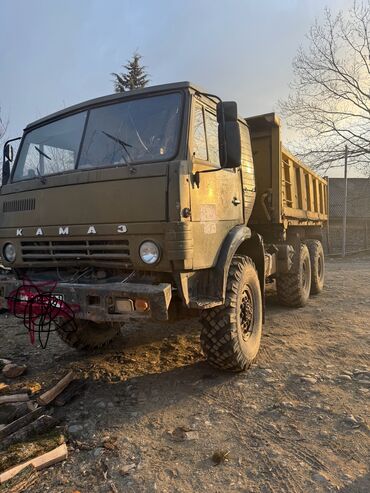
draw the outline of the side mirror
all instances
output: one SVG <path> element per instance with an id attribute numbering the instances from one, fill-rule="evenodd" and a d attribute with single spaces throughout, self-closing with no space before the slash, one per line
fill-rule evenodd
<path id="1" fill-rule="evenodd" d="M 237 106 L 236 102 L 219 102 L 217 105 L 217 118 L 219 125 L 219 138 L 220 158 L 221 166 L 224 168 L 236 168 L 241 166 L 241 139 L 240 130 L 237 113 Z"/>
<path id="2" fill-rule="evenodd" d="M 3 157 L 2 179 L 2 184 L 4 185 L 8 183 L 10 176 L 10 169 L 11 171 L 10 164 L 14 158 L 14 151 L 13 147 L 10 143 L 6 143 L 4 146 Z"/>
<path id="3" fill-rule="evenodd" d="M 6 160 L 10 162 L 13 162 L 14 156 L 14 149 L 12 145 L 8 143 L 8 144 L 5 145 L 4 152 L 4 160 Z"/>

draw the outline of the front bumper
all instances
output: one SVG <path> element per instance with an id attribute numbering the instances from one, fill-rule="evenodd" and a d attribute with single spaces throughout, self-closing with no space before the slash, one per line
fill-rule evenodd
<path id="1" fill-rule="evenodd" d="M 28 313 L 30 304 L 37 305 L 34 312 L 40 312 L 45 305 L 51 300 L 51 305 L 56 307 L 59 299 L 74 312 L 76 318 L 90 320 L 96 322 L 118 322 L 133 318 L 160 320 L 168 320 L 168 310 L 172 295 L 171 283 L 163 283 L 154 285 L 127 283 L 83 284 L 58 282 L 58 283 L 39 281 L 21 281 L 13 279 L 0 281 L 0 308 L 10 309 L 18 315 L 22 315 L 22 310 Z M 144 311 L 138 311 L 135 306 L 135 301 L 139 299 L 147 302 L 148 308 Z M 117 301 L 125 300 L 124 305 L 132 308 L 124 311 L 118 309 Z"/>

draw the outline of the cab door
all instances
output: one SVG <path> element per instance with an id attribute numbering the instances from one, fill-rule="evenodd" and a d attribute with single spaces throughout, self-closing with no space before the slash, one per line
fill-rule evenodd
<path id="1" fill-rule="evenodd" d="M 218 128 L 215 107 L 194 99 L 192 111 L 192 124 L 190 130 L 190 145 L 192 156 L 192 177 L 190 190 L 191 210 L 191 219 L 193 224 L 194 244 L 194 268 L 204 268 L 212 266 L 217 259 L 218 253 L 223 241 L 227 234 L 235 225 L 243 223 L 243 203 L 241 173 L 240 169 L 221 169 L 219 159 Z"/>

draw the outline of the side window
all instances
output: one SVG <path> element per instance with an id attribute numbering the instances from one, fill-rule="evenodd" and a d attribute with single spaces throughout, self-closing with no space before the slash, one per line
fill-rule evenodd
<path id="1" fill-rule="evenodd" d="M 207 150 L 205 128 L 203 110 L 202 106 L 196 103 L 195 108 L 194 118 L 193 139 L 193 152 L 196 158 L 207 161 Z"/>
<path id="2" fill-rule="evenodd" d="M 217 117 L 212 113 L 206 110 L 206 130 L 208 147 L 209 161 L 213 166 L 220 167 L 219 154 L 218 126 Z"/>

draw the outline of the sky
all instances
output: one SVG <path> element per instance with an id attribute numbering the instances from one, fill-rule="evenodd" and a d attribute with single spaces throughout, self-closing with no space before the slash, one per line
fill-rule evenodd
<path id="1" fill-rule="evenodd" d="M 2 20 L 0 32 L 0 103 L 2 119 L 9 121 L 7 137 L 17 137 L 28 123 L 48 114 L 84 100 L 112 93 L 113 87 L 111 72 L 118 72 L 136 50 L 140 52 L 149 73 L 151 85 L 187 80 L 194 82 L 224 99 L 237 101 L 240 114 L 246 116 L 277 110 L 279 99 L 284 99 L 289 94 L 289 84 L 292 79 L 292 60 L 300 44 L 305 44 L 305 36 L 314 20 L 321 17 L 325 5 L 334 11 L 351 6 L 353 0 L 279 0 L 139 0 L 0 0 L 0 16 Z"/>

